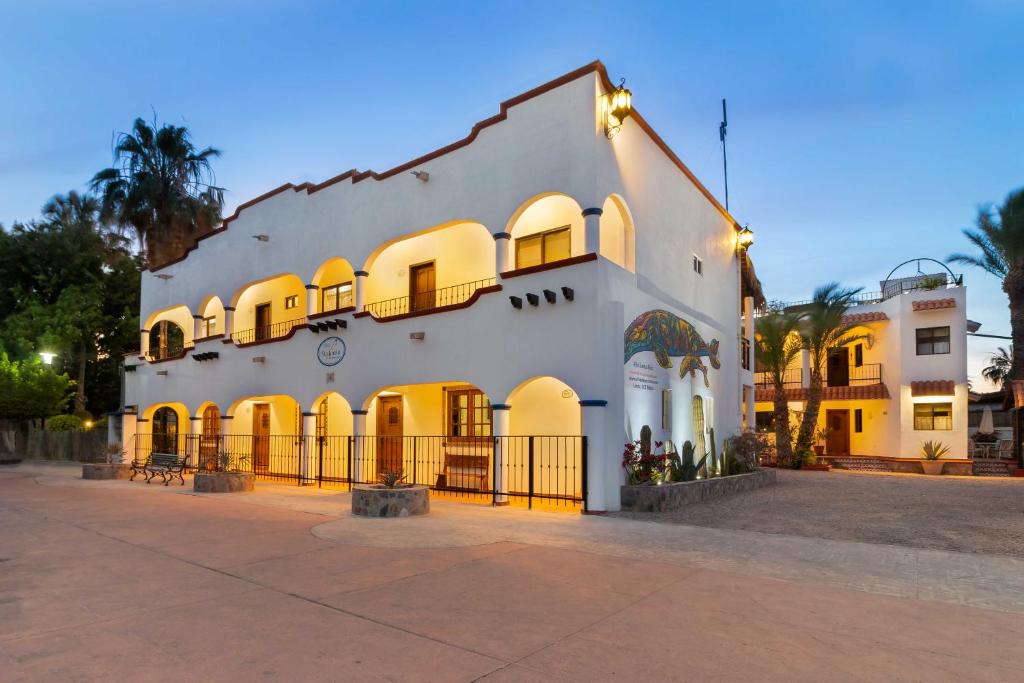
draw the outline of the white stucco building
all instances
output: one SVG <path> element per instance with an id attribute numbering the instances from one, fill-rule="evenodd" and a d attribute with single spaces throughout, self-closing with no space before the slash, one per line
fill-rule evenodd
<path id="1" fill-rule="evenodd" d="M 865 338 L 831 352 L 825 370 L 825 389 L 817 426 L 825 433 L 818 443 L 827 459 L 846 466 L 919 472 L 923 441 L 937 441 L 948 447 L 946 472 L 969 474 L 971 470 L 968 451 L 968 417 L 966 288 L 960 276 L 944 272 L 883 280 L 879 291 L 861 293 L 846 317 Z M 806 351 L 786 374 L 786 391 L 792 411 L 803 412 L 811 375 Z M 757 372 L 757 420 L 761 429 L 767 429 L 771 417 L 774 390 L 766 373 Z M 786 308 L 799 312 L 800 302 Z"/>
<path id="2" fill-rule="evenodd" d="M 753 372 L 741 366 L 741 351 L 752 337 L 749 312 L 757 281 L 737 237 L 740 227 L 635 110 L 621 122 L 608 117 L 611 83 L 601 63 L 593 63 L 503 103 L 498 114 L 477 124 L 463 140 L 382 173 L 350 171 L 315 185 L 284 185 L 240 206 L 217 232 L 199 241 L 183 258 L 143 273 L 141 352 L 127 361 L 123 437 L 126 448 L 195 448 L 193 467 L 225 450 L 261 475 L 311 484 L 374 480 L 383 468 L 403 467 L 408 477 L 443 491 L 477 492 L 498 502 L 526 500 L 573 504 L 595 511 L 618 509 L 622 445 L 649 424 L 659 439 L 699 441 L 713 427 L 721 439 L 739 432 L 754 410 Z"/>

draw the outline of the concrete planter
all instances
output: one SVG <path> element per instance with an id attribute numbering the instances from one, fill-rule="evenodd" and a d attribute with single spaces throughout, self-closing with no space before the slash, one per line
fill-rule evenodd
<path id="1" fill-rule="evenodd" d="M 211 493 L 252 492 L 254 488 L 255 475 L 251 473 L 239 472 L 199 472 L 194 475 L 194 492 Z"/>
<path id="2" fill-rule="evenodd" d="M 351 512 L 357 516 L 376 517 L 402 517 L 424 515 L 429 512 L 429 488 L 424 485 L 416 485 L 397 488 L 388 488 L 378 485 L 358 485 L 352 490 L 351 503 Z"/>
<path id="3" fill-rule="evenodd" d="M 921 460 L 921 466 L 925 475 L 941 475 L 943 471 L 944 463 L 940 460 Z"/>
<path id="4" fill-rule="evenodd" d="M 82 465 L 82 479 L 89 480 L 115 480 L 128 479 L 131 474 L 131 464 L 86 463 Z"/>
<path id="5" fill-rule="evenodd" d="M 670 512 L 679 510 L 688 505 L 718 498 L 727 495 L 752 490 L 776 483 L 777 471 L 773 468 L 761 468 L 751 473 L 689 482 L 670 483 L 658 486 L 634 486 L 626 485 L 621 487 L 621 505 L 623 510 L 642 512 Z"/>

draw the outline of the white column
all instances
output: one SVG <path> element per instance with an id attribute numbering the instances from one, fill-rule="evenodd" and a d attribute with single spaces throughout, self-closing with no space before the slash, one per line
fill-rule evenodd
<path id="1" fill-rule="evenodd" d="M 307 318 L 310 318 L 319 312 L 319 307 L 318 303 L 319 295 L 319 287 L 308 283 L 305 287 L 307 292 L 306 313 Z"/>
<path id="2" fill-rule="evenodd" d="M 310 412 L 302 412 L 302 421 L 303 429 L 301 446 L 300 483 L 304 485 L 315 483 L 315 479 L 319 473 L 317 469 L 319 464 L 317 460 L 317 441 L 316 426 L 317 414 Z"/>
<path id="3" fill-rule="evenodd" d="M 136 413 L 124 411 L 120 416 L 121 423 L 120 438 L 119 440 L 122 446 L 123 462 L 127 463 L 131 463 L 135 454 L 136 440 L 136 436 L 138 429 Z"/>
<path id="4" fill-rule="evenodd" d="M 367 410 L 353 410 L 353 446 L 352 471 L 349 478 L 354 482 L 359 482 L 363 480 L 371 481 L 370 473 L 363 471 L 364 463 L 364 444 L 366 433 L 366 422 Z"/>
<path id="5" fill-rule="evenodd" d="M 203 430 L 203 420 L 201 416 L 190 416 L 191 436 L 186 439 L 185 450 L 189 459 L 189 465 L 193 467 L 199 467 L 200 463 L 198 462 L 200 441 Z"/>
<path id="6" fill-rule="evenodd" d="M 362 312 L 364 309 L 366 284 L 369 273 L 366 271 L 359 270 L 354 272 L 355 280 L 355 291 L 354 295 L 355 303 L 355 312 Z"/>
<path id="7" fill-rule="evenodd" d="M 496 257 L 496 277 L 500 277 L 502 273 L 511 270 L 509 249 L 511 234 L 506 232 L 500 232 L 494 234 Z"/>
<path id="8" fill-rule="evenodd" d="M 600 250 L 600 220 L 603 210 L 600 208 L 585 208 L 582 212 L 585 222 L 584 254 L 599 254 Z"/>
<path id="9" fill-rule="evenodd" d="M 140 332 L 140 350 L 139 355 L 142 357 L 148 356 L 149 352 L 150 331 L 146 329 L 142 329 Z"/>
<path id="10" fill-rule="evenodd" d="M 747 362 L 752 374 L 755 369 L 755 357 L 754 316 L 754 304 L 753 297 L 749 296 L 743 298 L 744 320 L 744 337 L 747 341 L 748 351 Z M 742 389 L 744 400 L 744 409 L 748 431 L 755 431 L 755 390 L 753 385 L 744 385 Z"/>
<path id="11" fill-rule="evenodd" d="M 223 333 L 226 339 L 230 339 L 235 330 L 234 329 L 234 317 L 235 307 L 224 307 L 224 324 Z"/>
<path id="12" fill-rule="evenodd" d="M 586 512 L 604 512 L 607 508 L 606 473 L 608 466 L 605 439 L 605 416 L 607 401 L 601 400 L 580 400 L 582 419 L 582 431 L 587 443 L 587 489 Z"/>
<path id="13" fill-rule="evenodd" d="M 494 467 L 494 477 L 495 505 L 508 505 L 507 486 L 508 477 L 507 468 L 508 455 L 511 450 L 511 445 L 508 438 L 510 430 L 510 412 L 511 406 L 506 404 L 492 404 L 492 427 L 495 440 L 494 457 L 497 461 Z"/>

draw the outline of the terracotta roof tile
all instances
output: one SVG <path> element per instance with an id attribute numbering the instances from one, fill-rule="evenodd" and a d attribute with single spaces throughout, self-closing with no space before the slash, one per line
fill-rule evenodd
<path id="1" fill-rule="evenodd" d="M 911 394 L 913 397 L 936 396 L 950 396 L 954 395 L 955 389 L 955 382 L 952 380 L 930 380 L 926 381 L 911 381 Z"/>
<path id="2" fill-rule="evenodd" d="M 841 387 L 824 387 L 823 400 L 856 400 L 887 399 L 891 397 L 885 384 L 880 383 L 868 385 L 856 385 Z M 786 398 L 790 401 L 804 401 L 808 399 L 809 389 L 805 387 L 786 388 Z M 763 387 L 755 389 L 755 402 L 768 402 L 774 399 L 774 389 L 770 387 Z"/>
<path id="3" fill-rule="evenodd" d="M 956 302 L 954 298 L 946 298 L 942 299 L 919 300 L 912 302 L 912 307 L 914 311 L 922 311 L 943 309 L 956 307 Z"/>
<path id="4" fill-rule="evenodd" d="M 883 311 L 873 311 L 875 312 L 854 313 L 845 315 L 842 320 L 847 323 L 862 323 L 889 320 L 888 316 Z"/>

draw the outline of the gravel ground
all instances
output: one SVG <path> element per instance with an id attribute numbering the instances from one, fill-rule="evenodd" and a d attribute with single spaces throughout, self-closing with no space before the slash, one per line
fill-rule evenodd
<path id="1" fill-rule="evenodd" d="M 939 477 L 841 472 L 799 472 L 779 470 L 777 485 L 693 506 L 678 513 L 615 513 L 622 517 L 688 525 L 896 545 L 970 553 L 1024 557 L 1024 479 Z"/>

